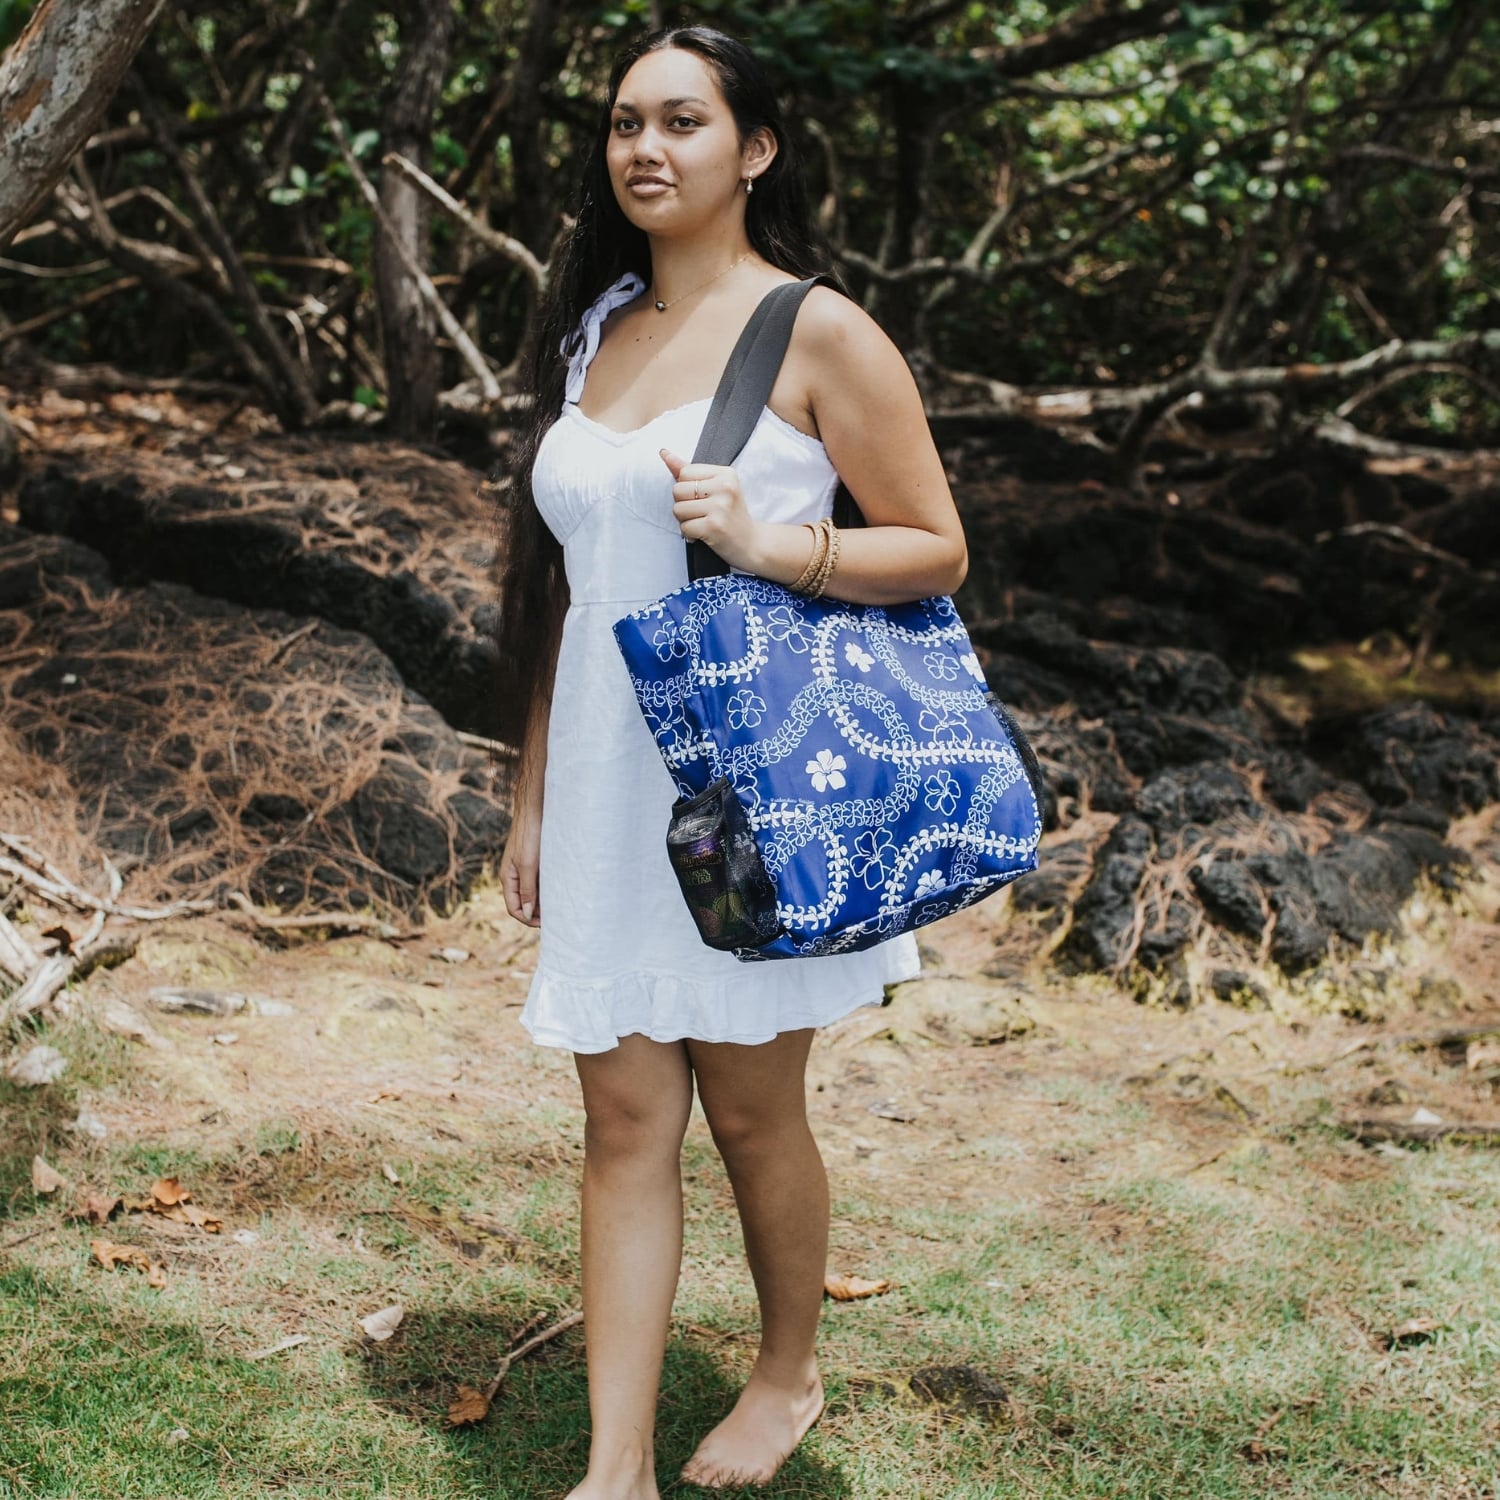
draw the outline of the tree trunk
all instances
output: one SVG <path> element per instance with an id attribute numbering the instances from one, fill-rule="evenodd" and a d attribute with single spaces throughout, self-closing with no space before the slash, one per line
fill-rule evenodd
<path id="1" fill-rule="evenodd" d="M 407 438 L 429 438 L 435 429 L 441 380 L 437 319 L 408 272 L 397 249 L 383 232 L 376 241 L 375 270 L 387 374 L 388 421 L 391 432 Z M 434 5 L 408 0 L 401 6 L 401 58 L 393 95 L 383 119 L 382 151 L 399 153 L 426 170 L 429 165 L 432 126 L 455 30 L 455 12 L 449 0 Z M 390 225 L 417 264 L 425 267 L 429 257 L 429 209 L 425 196 L 397 171 L 382 169 L 379 195 Z"/>
<path id="2" fill-rule="evenodd" d="M 19 38 L 0 61 L 0 251 L 40 207 L 108 105 L 163 4 L 163 0 L 43 0 Z"/>

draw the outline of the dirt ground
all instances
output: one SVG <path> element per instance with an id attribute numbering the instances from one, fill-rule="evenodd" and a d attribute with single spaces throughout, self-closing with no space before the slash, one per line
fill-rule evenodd
<path id="1" fill-rule="evenodd" d="M 1419 896 L 1408 912 L 1408 932 L 1343 959 L 1298 992 L 1267 984 L 1270 1009 L 1248 1010 L 1215 1001 L 1183 1013 L 1144 1006 L 1099 977 L 1064 979 L 1045 960 L 1054 937 L 1037 920 L 1011 913 L 1003 893 L 922 931 L 923 974 L 819 1033 L 809 1068 L 812 1122 L 836 1178 L 959 1210 L 970 1195 L 993 1195 L 998 1171 L 1011 1200 L 1043 1201 L 1071 1176 L 1107 1174 L 1111 1158 L 1172 1175 L 1205 1169 L 1249 1140 L 1274 1151 L 1278 1133 L 1313 1120 L 1409 1122 L 1420 1109 L 1446 1123 L 1500 1121 L 1500 1054 L 1483 1042 L 1437 1044 L 1443 1034 L 1500 1023 L 1500 869 L 1485 863 L 1458 905 Z M 536 957 L 537 933 L 510 919 L 493 885 L 449 917 L 400 942 L 365 936 L 319 938 L 269 945 L 228 920 L 209 916 L 150 926 L 133 961 L 93 979 L 76 1003 L 97 1007 L 104 1025 L 135 1037 L 146 1087 L 89 1103 L 112 1137 L 189 1144 L 207 1158 L 265 1119 L 329 1129 L 374 1110 L 393 1145 L 462 1139 L 467 1124 L 499 1108 L 544 1132 L 578 1111 L 578 1086 L 569 1054 L 533 1045 L 517 1020 Z M 1091 1092 L 1124 1086 L 1145 1113 L 1143 1127 L 1109 1140 L 1084 1129 Z M 152 990 L 180 985 L 247 996 L 250 1003 L 227 1017 L 164 1014 L 152 1007 Z M 1455 834 L 1476 847 L 1493 841 L 1496 809 Z M 1349 1171 L 1368 1149 L 1348 1141 Z"/>

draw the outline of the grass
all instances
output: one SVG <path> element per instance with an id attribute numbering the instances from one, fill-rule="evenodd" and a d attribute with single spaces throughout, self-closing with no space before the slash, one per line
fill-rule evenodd
<path id="1" fill-rule="evenodd" d="M 1317 1081 L 1304 1078 L 1259 1101 L 1276 1119 L 1244 1132 L 1090 1064 L 1089 1048 L 1030 1040 L 982 1055 L 867 1041 L 846 1071 L 921 1066 L 931 1088 L 990 1089 L 979 1128 L 920 1138 L 898 1125 L 854 1151 L 831 1122 L 835 1265 L 895 1281 L 884 1297 L 826 1306 L 821 1347 L 829 1409 L 768 1493 L 817 1499 L 938 1496 L 959 1500 L 1247 1500 L 1251 1498 L 1493 1500 L 1500 1495 L 1500 1177 L 1493 1154 L 1470 1148 L 1366 1152 L 1338 1134 Z M 0 1246 L 40 1230 L 0 1256 L 0 1496 L 553 1500 L 581 1476 L 588 1434 L 582 1335 L 570 1332 L 517 1366 L 484 1424 L 454 1432 L 441 1419 L 459 1381 L 483 1384 L 521 1328 L 574 1306 L 581 1115 L 551 1062 L 508 1104 L 328 1109 L 243 1093 L 225 1107 L 233 1123 L 201 1126 L 198 1102 L 152 1125 L 172 1071 L 74 1016 L 48 1036 L 72 1061 L 60 1084 L 32 1091 L 0 1083 Z M 755 1306 L 726 1184 L 700 1118 L 686 1148 L 687 1250 L 663 1382 L 657 1444 L 663 1493 L 701 1494 L 675 1481 L 677 1466 L 730 1403 L 754 1353 Z M 222 1235 L 180 1234 L 136 1212 L 99 1229 L 70 1221 L 28 1187 L 33 1151 L 78 1183 L 143 1197 L 157 1175 L 177 1175 L 225 1225 Z M 937 1407 L 910 1394 L 911 1373 L 928 1365 L 970 1366 L 1002 1384 L 1008 1402 L 987 1412 Z M 90 1261 L 95 1235 L 145 1245 L 168 1263 L 167 1287 Z M 145 1123 L 96 1143 L 67 1129 L 80 1104 L 106 1100 Z M 406 1319 L 389 1343 L 365 1341 L 357 1317 L 398 1300 Z M 1184 1018 L 1133 1010 L 1130 1025 L 1159 1028 L 1165 1047 Z M 266 1359 L 246 1357 L 291 1332 L 308 1341 Z M 1230 1150 L 1194 1168 L 1227 1130 Z M 501 1225 L 514 1239 L 475 1229 L 469 1220 Z M 1392 1338 L 1416 1318 L 1437 1326 Z"/>

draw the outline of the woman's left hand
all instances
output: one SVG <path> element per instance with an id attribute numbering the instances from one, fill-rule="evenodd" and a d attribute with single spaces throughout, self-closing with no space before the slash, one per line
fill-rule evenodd
<path id="1" fill-rule="evenodd" d="M 672 489 L 674 516 L 685 539 L 704 542 L 728 565 L 753 572 L 756 541 L 761 525 L 748 511 L 734 467 L 691 462 L 664 448 L 658 451 L 675 481 Z"/>

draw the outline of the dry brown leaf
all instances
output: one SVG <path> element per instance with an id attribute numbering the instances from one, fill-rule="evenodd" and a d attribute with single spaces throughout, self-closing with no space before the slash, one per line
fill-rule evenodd
<path id="1" fill-rule="evenodd" d="M 151 1188 L 151 1197 L 158 1203 L 164 1206 L 171 1206 L 190 1198 L 191 1192 L 181 1187 L 178 1178 L 159 1179 Z"/>
<path id="2" fill-rule="evenodd" d="M 38 1155 L 33 1158 L 31 1178 L 33 1189 L 37 1194 L 50 1194 L 65 1185 L 65 1179 L 52 1167 Z"/>
<path id="3" fill-rule="evenodd" d="M 454 1427 L 476 1423 L 484 1419 L 489 1410 L 490 1398 L 485 1392 L 467 1384 L 460 1384 L 455 1397 L 449 1404 L 446 1420 L 448 1426 Z"/>
<path id="4" fill-rule="evenodd" d="M 830 1275 L 825 1278 L 824 1290 L 826 1295 L 840 1301 L 854 1300 L 884 1293 L 892 1289 L 894 1283 L 887 1279 L 872 1280 L 850 1275 Z"/>
<path id="5" fill-rule="evenodd" d="M 182 1202 L 163 1208 L 154 1201 L 147 1207 L 159 1216 L 175 1222 L 189 1224 L 202 1229 L 208 1233 L 219 1233 L 223 1227 L 221 1221 L 192 1203 Z"/>
<path id="6" fill-rule="evenodd" d="M 367 1336 L 376 1341 L 389 1339 L 398 1328 L 404 1316 L 404 1310 L 400 1304 L 393 1304 L 358 1320 Z"/>
<path id="7" fill-rule="evenodd" d="M 69 1213 L 67 1217 L 75 1219 L 86 1219 L 90 1224 L 99 1225 L 106 1223 L 118 1209 L 123 1206 L 123 1199 L 117 1195 L 91 1194 L 86 1195 Z"/>
<path id="8" fill-rule="evenodd" d="M 165 1264 L 161 1262 L 151 1262 L 147 1271 L 147 1280 L 149 1285 L 157 1289 L 164 1289 L 167 1285 Z"/>
<path id="9" fill-rule="evenodd" d="M 112 1270 L 118 1264 L 132 1265 L 144 1271 L 150 1271 L 153 1264 L 147 1252 L 139 1247 L 119 1244 L 96 1238 L 91 1241 L 91 1248 L 96 1258 L 105 1269 Z"/>

